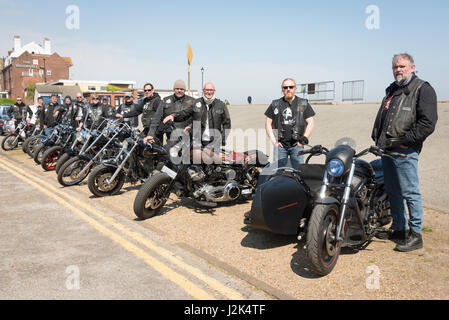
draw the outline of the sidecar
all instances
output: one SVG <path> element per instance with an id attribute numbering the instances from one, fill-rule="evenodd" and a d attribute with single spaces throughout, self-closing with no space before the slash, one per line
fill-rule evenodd
<path id="1" fill-rule="evenodd" d="M 252 228 L 266 230 L 276 234 L 295 235 L 298 233 L 299 227 L 303 218 L 309 218 L 315 198 L 320 189 L 325 170 L 325 165 L 315 164 L 301 164 L 297 170 L 290 168 L 278 168 L 268 175 L 267 174 L 259 176 L 259 183 L 252 204 L 250 212 L 245 213 L 244 223 Z"/>

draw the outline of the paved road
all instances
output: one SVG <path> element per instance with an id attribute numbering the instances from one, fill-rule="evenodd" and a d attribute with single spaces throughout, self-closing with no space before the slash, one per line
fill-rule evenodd
<path id="1" fill-rule="evenodd" d="M 258 293 L 196 258 L 175 247 L 171 247 L 160 241 L 147 230 L 122 217 L 92 206 L 78 194 L 57 187 L 34 174 L 22 170 L 13 162 L 0 155 L 0 208 L 2 222 L 0 226 L 0 299 L 201 299 L 267 299 L 266 295 Z"/>
<path id="2" fill-rule="evenodd" d="M 420 155 L 419 164 L 420 187 L 423 197 L 424 206 L 449 213 L 449 197 L 446 191 L 449 184 L 449 103 L 439 103 L 438 108 L 439 117 L 435 132 L 425 141 L 423 150 Z M 315 120 L 315 128 L 309 143 L 313 145 L 320 144 L 326 146 L 333 146 L 338 139 L 344 137 L 351 137 L 356 141 L 358 151 L 373 144 L 371 137 L 372 126 L 379 106 L 378 104 L 343 104 L 339 105 L 312 105 L 316 113 Z M 265 121 L 264 113 L 268 105 L 235 105 L 230 107 L 230 111 L 233 128 L 248 129 L 257 129 L 261 131 L 257 141 L 257 147 L 271 154 L 269 142 L 265 141 L 264 129 Z M 228 143 L 232 143 L 232 136 L 228 139 Z M 374 159 L 372 156 L 364 159 Z M 242 150 L 245 148 L 237 147 Z"/>

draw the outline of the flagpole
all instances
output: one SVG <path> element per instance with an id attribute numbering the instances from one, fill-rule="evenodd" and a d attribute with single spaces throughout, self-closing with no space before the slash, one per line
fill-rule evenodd
<path id="1" fill-rule="evenodd" d="M 190 89 L 190 64 L 188 64 L 188 95 L 191 96 Z"/>

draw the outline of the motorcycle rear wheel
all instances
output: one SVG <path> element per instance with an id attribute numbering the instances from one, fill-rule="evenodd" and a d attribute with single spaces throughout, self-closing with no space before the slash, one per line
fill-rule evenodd
<path id="1" fill-rule="evenodd" d="M 340 254 L 341 246 L 341 242 L 335 242 L 335 236 L 338 222 L 339 210 L 338 206 L 334 204 L 330 205 L 316 205 L 312 212 L 307 231 L 307 248 L 306 250 L 312 271 L 318 275 L 323 276 L 327 275 L 332 271 L 336 264 Z"/>
<path id="2" fill-rule="evenodd" d="M 3 150 L 8 151 L 12 150 L 17 147 L 19 140 L 17 136 L 12 134 L 5 136 L 5 137 L 2 142 L 1 146 Z"/>
<path id="3" fill-rule="evenodd" d="M 100 197 L 110 196 L 118 194 L 122 187 L 125 181 L 125 176 L 123 170 L 116 176 L 114 180 L 109 183 L 108 184 L 106 180 L 112 177 L 117 168 L 103 165 L 99 165 L 93 169 L 88 178 L 88 185 L 89 189 L 95 196 Z"/>
<path id="4" fill-rule="evenodd" d="M 53 146 L 45 151 L 43 154 L 42 158 L 41 163 L 42 168 L 47 171 L 51 171 L 55 170 L 57 160 L 64 152 L 63 148 L 59 146 Z"/>
<path id="5" fill-rule="evenodd" d="M 150 218 L 157 214 L 162 208 L 165 204 L 168 199 L 162 197 L 169 185 L 171 178 L 167 174 L 163 173 L 157 173 L 153 175 L 141 186 L 135 199 L 133 208 L 135 213 L 137 217 L 143 220 Z"/>

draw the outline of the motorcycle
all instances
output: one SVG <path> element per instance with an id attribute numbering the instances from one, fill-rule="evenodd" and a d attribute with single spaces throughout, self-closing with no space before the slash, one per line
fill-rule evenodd
<path id="1" fill-rule="evenodd" d="M 391 222 L 388 197 L 382 180 L 376 178 L 375 161 L 369 163 L 359 158 L 370 153 L 379 157 L 406 156 L 401 154 L 372 146 L 356 154 L 354 148 L 346 143 L 338 145 L 327 153 L 320 187 L 310 188 L 308 184 L 306 175 L 301 176 L 301 171 L 291 170 L 296 182 L 283 183 L 292 178 L 282 174 L 282 180 L 271 179 L 260 185 L 258 196 L 253 202 L 251 210 L 245 217 L 245 224 L 255 228 L 269 230 L 275 233 L 290 234 L 298 234 L 298 241 L 305 237 L 306 243 L 306 251 L 311 270 L 318 275 L 323 276 L 329 274 L 335 266 L 342 247 L 358 247 L 367 245 L 381 228 Z M 284 196 L 276 198 L 272 196 L 274 191 Z M 311 152 L 315 147 L 303 153 Z M 271 201 L 266 200 L 271 194 Z M 296 188 L 290 192 L 289 188 Z M 278 187 L 274 186 L 275 181 Z"/>
<path id="2" fill-rule="evenodd" d="M 30 136 L 31 135 L 33 131 L 35 126 L 33 124 L 29 123 L 28 123 L 24 120 L 23 120 L 15 127 L 15 131 L 11 132 L 4 137 L 2 141 L 1 146 L 3 150 L 8 151 L 12 150 L 18 146 L 19 142 L 24 142 L 26 138 Z"/>
<path id="3" fill-rule="evenodd" d="M 83 145 L 78 155 L 72 157 L 62 164 L 58 172 L 58 182 L 64 186 L 71 186 L 76 185 L 83 181 L 89 174 L 93 166 L 100 163 L 101 159 L 110 157 L 116 155 L 119 147 L 120 149 L 120 141 L 126 139 L 130 134 L 130 127 L 126 124 L 120 124 L 119 121 L 109 121 L 107 126 L 102 129 L 104 130 L 93 130 L 90 136 Z"/>
<path id="4" fill-rule="evenodd" d="M 246 200 L 251 199 L 255 191 L 260 171 L 267 161 L 268 157 L 258 150 L 254 150 L 241 153 L 227 151 L 222 148 L 220 156 L 222 160 L 220 164 L 190 164 L 193 156 L 190 139 L 180 139 L 179 143 L 170 150 L 171 161 L 165 164 L 160 173 L 153 174 L 140 188 L 134 202 L 134 213 L 141 219 L 146 219 L 155 215 L 162 209 L 169 197 L 172 191 L 179 197 L 186 197 L 194 199 L 197 204 L 207 207 L 214 207 L 221 203 L 232 203 L 242 199 Z M 183 158 L 182 150 L 188 150 L 190 161 L 172 161 L 177 157 Z"/>
<path id="5" fill-rule="evenodd" d="M 101 164 L 95 167 L 89 175 L 88 180 L 88 187 L 91 192 L 98 197 L 102 197 L 117 194 L 121 189 L 126 179 L 134 185 L 139 181 L 143 182 L 151 176 L 154 170 L 160 170 L 165 162 L 169 161 L 168 153 L 166 149 L 159 144 L 161 143 L 144 144 L 139 131 L 135 129 L 133 129 L 130 137 L 121 142 L 121 148 L 115 158 L 103 160 Z"/>

